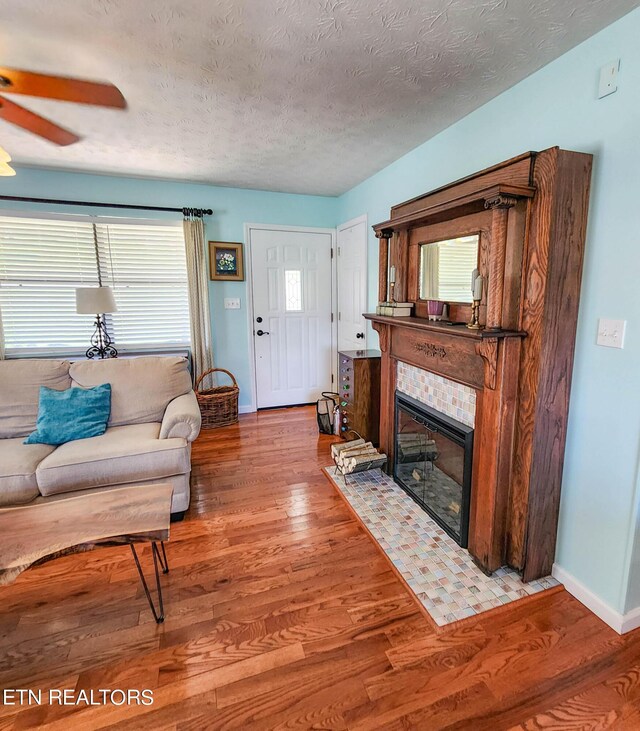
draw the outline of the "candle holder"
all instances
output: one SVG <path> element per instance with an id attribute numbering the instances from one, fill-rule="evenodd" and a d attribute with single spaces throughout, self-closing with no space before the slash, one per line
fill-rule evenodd
<path id="1" fill-rule="evenodd" d="M 472 310 L 471 319 L 467 326 L 468 329 L 478 330 L 483 329 L 479 322 L 479 312 L 480 304 L 481 300 L 475 300 L 474 298 L 472 305 Z"/>
<path id="2" fill-rule="evenodd" d="M 389 300 L 390 304 L 395 302 L 394 291 L 395 285 L 395 281 L 391 281 L 389 285 Z"/>

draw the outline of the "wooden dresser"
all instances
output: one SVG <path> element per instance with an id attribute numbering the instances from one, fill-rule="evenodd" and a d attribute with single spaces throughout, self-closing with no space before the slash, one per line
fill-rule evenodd
<path id="1" fill-rule="evenodd" d="M 341 429 L 344 438 L 353 438 L 352 431 L 357 432 L 360 436 L 376 445 L 379 443 L 380 403 L 380 374 L 381 352 L 376 350 L 358 350 L 339 352 L 339 377 L 338 390 L 340 395 Z"/>

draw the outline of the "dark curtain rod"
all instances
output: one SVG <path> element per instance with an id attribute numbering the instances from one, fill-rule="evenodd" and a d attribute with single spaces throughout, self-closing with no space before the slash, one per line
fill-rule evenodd
<path id="1" fill-rule="evenodd" d="M 171 212 L 181 213 L 185 216 L 193 216 L 200 217 L 213 214 L 212 209 L 189 208 L 163 207 L 161 206 L 148 206 L 128 204 L 116 204 L 100 202 L 92 202 L 68 200 L 17 196 L 0 195 L 0 200 L 50 204 L 108 208 L 116 209 L 139 210 Z"/>

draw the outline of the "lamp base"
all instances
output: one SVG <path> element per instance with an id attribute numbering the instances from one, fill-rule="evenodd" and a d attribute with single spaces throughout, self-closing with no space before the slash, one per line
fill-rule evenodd
<path id="1" fill-rule="evenodd" d="M 113 345 L 101 315 L 97 314 L 95 322 L 95 329 L 90 341 L 92 346 L 87 350 L 85 354 L 88 359 L 94 359 L 98 358 L 102 359 L 119 357 L 116 349 Z"/>

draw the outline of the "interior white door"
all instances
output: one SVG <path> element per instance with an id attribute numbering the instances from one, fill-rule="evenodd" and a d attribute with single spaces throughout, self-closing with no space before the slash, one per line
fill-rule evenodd
<path id="1" fill-rule="evenodd" d="M 257 403 L 258 408 L 311 403 L 317 400 L 323 391 L 331 390 L 332 358 L 332 295 L 331 234 L 325 233 L 252 228 L 250 232 L 251 242 L 251 259 Z"/>
<path id="2" fill-rule="evenodd" d="M 366 311 L 367 293 L 367 222 L 365 216 L 338 227 L 337 235 L 337 246 L 338 256 L 337 260 L 338 322 L 338 351 L 366 349 L 366 322 L 362 314 Z"/>

